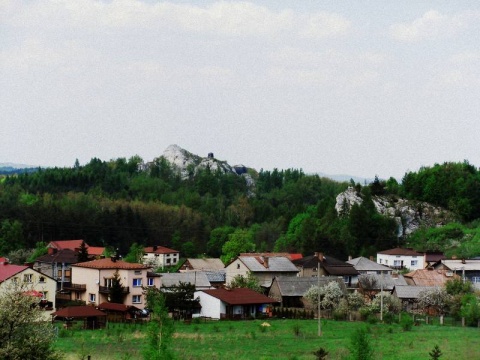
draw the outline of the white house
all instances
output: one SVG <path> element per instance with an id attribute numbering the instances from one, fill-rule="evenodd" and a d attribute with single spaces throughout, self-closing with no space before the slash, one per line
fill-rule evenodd
<path id="1" fill-rule="evenodd" d="M 144 254 L 142 260 L 143 264 L 150 266 L 154 268 L 160 268 L 177 265 L 179 261 L 180 256 L 179 251 L 171 249 L 161 246 L 153 246 L 149 247 L 144 247 Z"/>
<path id="2" fill-rule="evenodd" d="M 395 248 L 393 249 L 386 250 L 377 253 L 377 263 L 387 266 L 393 269 L 405 269 L 416 270 L 425 268 L 425 261 L 424 254 L 415 251 L 410 249 Z"/>
<path id="3" fill-rule="evenodd" d="M 57 286 L 54 279 L 27 266 L 10 264 L 7 258 L 1 257 L 0 260 L 0 292 L 8 291 L 11 286 L 19 286 L 25 294 L 38 298 L 38 304 L 41 309 L 45 311 L 44 319 L 49 319 L 51 314 L 55 309 L 55 298 Z"/>
<path id="4" fill-rule="evenodd" d="M 221 288 L 217 289 L 205 290 L 195 292 L 194 297 L 200 299 L 201 310 L 199 314 L 195 314 L 194 316 L 208 317 L 214 319 L 237 319 L 254 318 L 261 314 L 269 314 L 272 303 L 273 304 L 278 302 L 274 299 L 246 288 L 242 288 L 228 289 Z"/>

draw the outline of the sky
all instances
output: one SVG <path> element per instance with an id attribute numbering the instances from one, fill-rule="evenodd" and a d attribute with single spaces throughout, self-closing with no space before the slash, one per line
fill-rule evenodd
<path id="1" fill-rule="evenodd" d="M 480 166 L 480 1 L 312 1 L 188 1 L 0 0 L 0 163 L 10 162 L 40 166 L 73 166 L 77 158 L 84 165 L 94 157 L 105 160 L 138 155 L 147 162 L 159 156 L 172 143 L 202 157 L 213 151 L 216 159 L 264 170 L 295 168 L 307 173 L 344 174 L 361 177 L 400 178 L 407 172 L 449 161 L 468 161 L 476 167 Z"/>

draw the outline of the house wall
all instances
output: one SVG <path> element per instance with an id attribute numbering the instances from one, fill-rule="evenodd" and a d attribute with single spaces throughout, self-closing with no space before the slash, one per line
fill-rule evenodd
<path id="1" fill-rule="evenodd" d="M 105 279 L 113 278 L 116 269 L 104 269 L 86 268 L 74 266 L 72 268 L 72 283 L 77 284 L 86 284 L 86 291 L 80 293 L 80 300 L 84 301 L 88 304 L 97 305 L 97 307 L 100 303 L 108 301 L 108 294 L 101 294 L 99 291 L 100 286 L 106 286 Z M 128 305 L 133 305 L 141 309 L 145 308 L 145 295 L 144 297 L 142 286 L 147 286 L 147 269 L 130 270 L 122 269 L 118 270 L 121 281 L 123 287 L 129 287 L 129 293 L 125 296 L 123 304 Z M 133 286 L 134 279 L 141 279 L 141 286 Z M 140 296 L 140 302 L 133 302 L 133 298 L 135 295 Z M 91 301 L 90 294 L 95 295 L 95 302 Z M 72 300 L 75 300 L 75 293 L 72 291 Z M 159 278 L 156 278 L 157 287 L 159 284 Z"/>
<path id="2" fill-rule="evenodd" d="M 194 297 L 200 299 L 201 310 L 199 316 L 205 317 L 209 317 L 215 319 L 220 319 L 222 314 L 226 314 L 226 305 L 220 300 L 210 295 L 209 295 L 202 291 L 198 291 L 194 293 Z"/>
<path id="3" fill-rule="evenodd" d="M 145 253 L 142 259 L 143 264 L 154 267 L 154 268 L 158 268 L 177 265 L 179 260 L 179 253 L 160 254 L 152 253 Z"/>
<path id="4" fill-rule="evenodd" d="M 423 269 L 425 266 L 424 257 L 423 255 L 415 256 L 397 255 L 393 255 L 377 254 L 377 263 L 394 268 L 402 266 L 413 271 L 414 270 Z M 417 262 L 414 264 L 411 262 Z"/>
<path id="5" fill-rule="evenodd" d="M 232 262 L 225 268 L 226 274 L 226 284 L 230 284 L 234 277 L 238 275 L 246 276 L 249 271 L 247 267 L 243 262 L 238 259 L 237 259 Z"/>
<path id="6" fill-rule="evenodd" d="M 50 314 L 56 310 L 55 295 L 56 297 L 56 281 L 33 269 L 28 268 L 11 277 L 8 281 L 0 282 L 0 292 L 6 291 L 9 286 L 15 281 L 27 291 L 33 290 L 44 294 L 44 298 L 39 298 L 39 300 L 45 300 L 52 303 L 52 308 L 49 310 L 45 310 L 44 317 L 47 320 L 51 320 Z M 25 281 L 27 277 L 28 281 Z"/>

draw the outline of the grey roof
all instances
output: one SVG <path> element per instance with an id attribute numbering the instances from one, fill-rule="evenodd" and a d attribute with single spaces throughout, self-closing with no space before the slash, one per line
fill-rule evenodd
<path id="1" fill-rule="evenodd" d="M 222 283 L 226 281 L 226 275 L 225 270 L 221 270 L 219 271 L 204 271 L 205 274 L 210 282 L 222 282 Z"/>
<path id="2" fill-rule="evenodd" d="M 345 284 L 342 277 L 328 276 L 323 276 L 319 278 L 315 277 L 304 277 L 284 276 L 280 276 L 274 278 L 273 282 L 278 284 L 279 289 L 282 296 L 297 296 L 301 297 L 313 286 L 318 286 L 319 281 L 321 287 L 325 286 L 329 283 L 333 281 L 338 283 L 343 292 L 346 293 L 347 291 Z"/>
<path id="3" fill-rule="evenodd" d="M 383 274 L 384 275 L 376 274 L 361 274 L 358 278 L 358 282 L 360 286 L 364 289 L 369 290 L 381 290 L 383 282 L 383 290 L 391 291 L 397 286 L 406 286 L 408 285 L 406 281 L 403 276 L 399 274 L 397 275 Z"/>
<path id="4" fill-rule="evenodd" d="M 196 272 L 173 273 L 161 273 L 161 287 L 171 287 L 179 285 L 180 282 L 194 284 L 196 289 L 208 289 L 212 287 L 205 273 L 194 271 Z"/>
<path id="5" fill-rule="evenodd" d="M 265 261 L 266 257 L 256 256 L 241 256 L 237 258 L 243 262 L 248 269 L 253 273 L 258 272 L 289 272 L 298 273 L 298 269 L 288 258 L 284 257 L 268 257 L 268 266 Z"/>
<path id="6" fill-rule="evenodd" d="M 193 269 L 198 270 L 206 271 L 217 270 L 221 270 L 225 267 L 222 261 L 218 258 L 206 258 L 202 259 L 188 258 L 187 260 L 193 268 Z"/>
<path id="7" fill-rule="evenodd" d="M 408 285 L 406 286 L 396 286 L 395 288 L 395 292 L 394 292 L 398 298 L 403 299 L 417 299 L 422 291 L 435 288 L 436 287 L 424 286 L 412 286 Z"/>
<path id="8" fill-rule="evenodd" d="M 468 259 L 466 260 L 441 260 L 442 264 L 451 270 L 455 270 L 476 271 L 480 270 L 480 260 L 476 260 Z"/>
<path id="9" fill-rule="evenodd" d="M 352 265 L 353 265 L 356 270 L 360 272 L 365 271 L 379 271 L 390 272 L 393 270 L 392 269 L 386 266 L 379 264 L 378 263 L 364 257 L 358 257 L 351 260 L 349 260 L 346 262 Z"/>

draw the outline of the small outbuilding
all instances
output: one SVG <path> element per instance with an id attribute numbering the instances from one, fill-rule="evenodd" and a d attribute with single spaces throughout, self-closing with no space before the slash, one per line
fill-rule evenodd
<path id="1" fill-rule="evenodd" d="M 83 329 L 96 329 L 105 327 L 106 323 L 107 314 L 91 306 L 72 306 L 64 308 L 52 313 L 52 322 L 56 320 L 63 320 L 65 323 L 65 327 L 68 329 L 75 320 L 83 320 Z"/>

